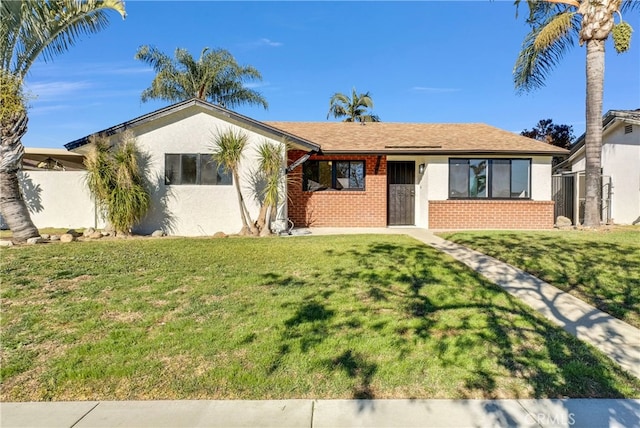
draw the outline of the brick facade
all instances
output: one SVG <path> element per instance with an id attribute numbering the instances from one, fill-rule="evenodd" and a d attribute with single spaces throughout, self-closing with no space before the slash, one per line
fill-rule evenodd
<path id="1" fill-rule="evenodd" d="M 365 160 L 365 191 L 324 191 L 310 192 L 302 190 L 302 165 L 289 174 L 288 195 L 288 216 L 296 226 L 319 227 L 387 227 L 387 163 L 386 156 L 369 155 L 328 155 L 324 156 L 314 155 L 310 160 Z M 548 229 L 554 226 L 554 201 L 508 200 L 433 200 L 428 202 L 429 229 Z M 293 150 L 288 153 L 289 164 L 304 155 L 305 151 Z"/>
<path id="2" fill-rule="evenodd" d="M 288 216 L 296 226 L 323 227 L 385 227 L 387 223 L 387 192 L 386 157 L 373 155 L 353 155 L 323 156 L 313 155 L 310 160 L 363 160 L 365 164 L 365 191 L 324 191 L 310 192 L 302 190 L 302 166 L 299 166 L 289 174 L 288 195 Z M 291 150 L 288 155 L 290 163 L 304 155 L 304 151 Z"/>
<path id="3" fill-rule="evenodd" d="M 554 201 L 508 200 L 443 200 L 441 201 L 429 201 L 429 229 L 548 229 L 553 227 L 554 221 Z"/>

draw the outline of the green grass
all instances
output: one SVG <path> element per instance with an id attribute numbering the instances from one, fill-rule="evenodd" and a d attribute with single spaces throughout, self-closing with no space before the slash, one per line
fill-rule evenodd
<path id="1" fill-rule="evenodd" d="M 442 233 L 442 237 L 474 249 L 520 268 L 606 312 L 640 329 L 640 227 L 617 227 L 609 229 L 532 232 L 502 232 L 494 231 Z"/>
<path id="2" fill-rule="evenodd" d="M 2 248 L 1 329 L 2 401 L 51 400 L 349 398 L 493 398 L 560 397 L 640 397 L 640 381 L 625 373 L 600 353 L 551 324 L 453 259 L 404 236 L 338 236 L 253 239 L 136 239 Z"/>

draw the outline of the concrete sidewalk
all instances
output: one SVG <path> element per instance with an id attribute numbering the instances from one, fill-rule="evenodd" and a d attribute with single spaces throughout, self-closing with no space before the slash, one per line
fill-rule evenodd
<path id="1" fill-rule="evenodd" d="M 164 401 L 0 403 L 0 424 L 3 428 L 24 427 L 70 428 L 131 427 L 141 428 L 210 427 L 288 427 L 321 428 L 356 427 L 386 428 L 449 427 L 615 427 L 640 428 L 640 400 L 612 400 L 571 399 L 567 400 L 290 400 L 254 401 Z"/>
<path id="2" fill-rule="evenodd" d="M 397 228 L 374 228 L 370 229 L 360 228 L 318 228 L 310 229 L 311 233 L 317 235 L 342 234 L 406 234 L 451 256 L 498 285 L 550 320 L 578 338 L 594 346 L 635 376 L 640 378 L 640 330 L 589 305 L 583 301 L 519 269 L 466 247 L 445 240 L 435 235 L 429 230 L 413 227 L 401 227 Z"/>

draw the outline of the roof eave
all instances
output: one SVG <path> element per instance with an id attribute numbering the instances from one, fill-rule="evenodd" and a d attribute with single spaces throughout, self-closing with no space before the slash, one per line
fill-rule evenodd
<path id="1" fill-rule="evenodd" d="M 320 146 L 309 141 L 240 114 L 226 109 L 196 98 L 193 98 L 188 100 L 162 108 L 134 119 L 97 132 L 76 140 L 70 142 L 64 145 L 67 150 L 73 150 L 81 147 L 89 143 L 91 137 L 100 135 L 111 136 L 124 131 L 135 126 L 140 126 L 146 123 L 163 117 L 186 108 L 199 105 L 213 112 L 215 116 L 221 116 L 234 123 L 240 124 L 245 128 L 261 134 L 275 135 L 279 138 L 285 138 L 289 142 L 310 151 L 320 151 Z"/>
<path id="2" fill-rule="evenodd" d="M 565 150 L 559 151 L 520 151 L 480 150 L 392 150 L 374 150 L 370 151 L 356 150 L 321 150 L 321 154 L 326 155 L 461 155 L 507 155 L 530 156 L 565 156 L 569 155 L 569 151 Z"/>

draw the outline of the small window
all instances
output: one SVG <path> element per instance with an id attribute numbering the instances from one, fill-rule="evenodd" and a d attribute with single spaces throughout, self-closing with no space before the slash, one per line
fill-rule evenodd
<path id="1" fill-rule="evenodd" d="M 228 185 L 232 184 L 232 178 L 230 173 L 222 170 L 215 161 L 213 161 L 210 154 L 165 154 L 165 185 Z"/>
<path id="2" fill-rule="evenodd" d="M 626 124 L 624 128 L 624 133 L 627 134 L 632 133 L 633 131 L 633 125 L 631 124 Z"/>
<path id="3" fill-rule="evenodd" d="M 531 159 L 455 159 L 451 158 L 449 162 L 449 198 L 486 198 L 501 199 L 530 198 L 530 175 Z"/>
<path id="4" fill-rule="evenodd" d="M 303 190 L 308 191 L 333 190 L 364 190 L 365 186 L 365 161 L 306 161 L 303 166 Z"/>

